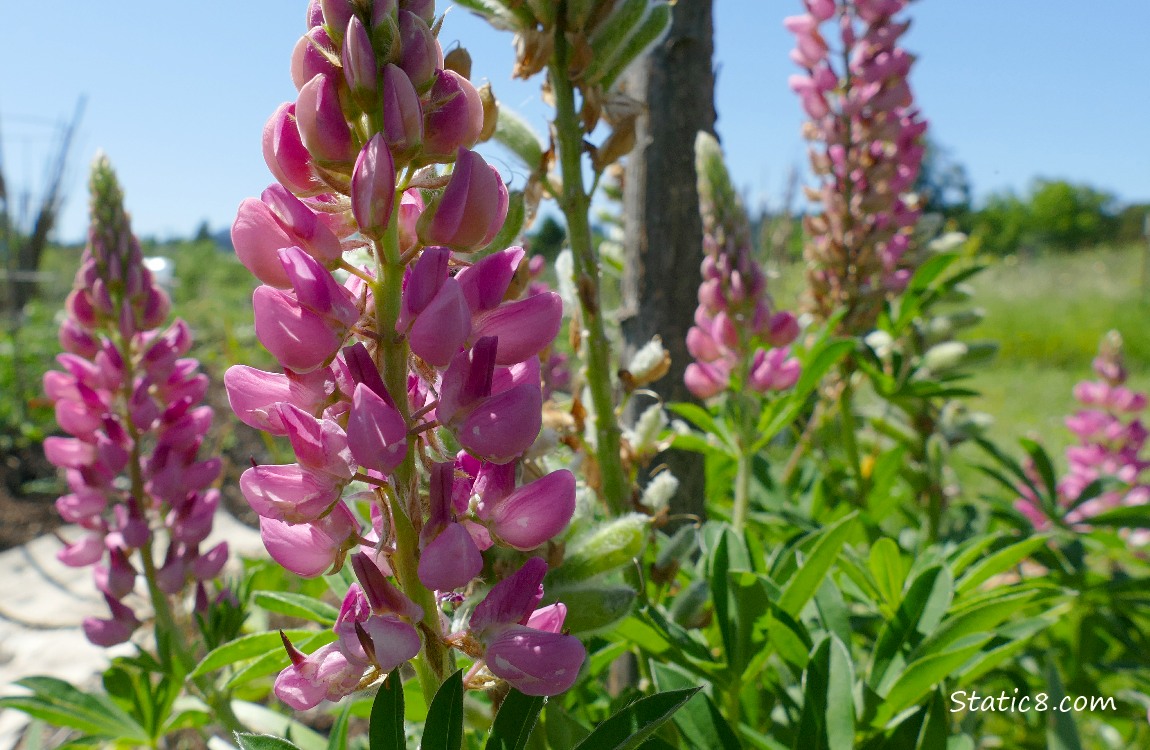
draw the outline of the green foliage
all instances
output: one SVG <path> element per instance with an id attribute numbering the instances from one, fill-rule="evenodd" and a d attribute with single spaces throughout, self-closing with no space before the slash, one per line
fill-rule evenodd
<path id="1" fill-rule="evenodd" d="M 1069 251 L 1113 242 L 1118 239 L 1120 227 L 1119 210 L 1114 196 L 1087 185 L 1079 185 L 1060 180 L 1038 179 L 1031 186 L 1026 196 L 1020 197 L 1010 192 L 991 195 L 983 207 L 968 217 L 970 233 L 987 252 L 1003 255 L 1024 250 L 1046 250 Z"/>

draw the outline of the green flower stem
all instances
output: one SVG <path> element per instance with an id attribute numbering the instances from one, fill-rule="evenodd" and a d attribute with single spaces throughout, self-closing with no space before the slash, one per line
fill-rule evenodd
<path id="1" fill-rule="evenodd" d="M 184 675 L 190 673 L 196 666 L 195 656 L 184 647 L 186 640 L 176 620 L 168 598 L 159 588 L 152 539 L 150 535 L 139 550 L 145 581 L 153 607 L 157 652 L 162 645 L 176 658 Z M 229 693 L 217 691 L 213 682 L 206 677 L 194 678 L 193 683 L 205 701 L 213 710 L 213 716 L 229 733 L 248 731 L 232 711 Z M 141 469 L 140 434 L 132 420 L 126 417 L 123 421 L 133 443 L 128 463 L 132 495 L 139 504 L 151 508 L 151 499 L 146 491 Z M 120 349 L 125 371 L 122 395 L 125 408 L 131 397 L 134 381 L 134 354 L 131 337 L 120 335 Z M 160 660 L 164 662 L 164 654 L 159 654 Z"/>
<path id="2" fill-rule="evenodd" d="M 407 596 L 423 609 L 424 650 L 414 662 L 424 696 L 429 703 L 448 672 L 450 652 L 443 645 L 439 619 L 439 609 L 433 593 L 420 582 L 418 575 L 419 534 L 416 525 L 422 518 L 422 508 L 418 491 L 414 450 L 409 450 L 407 456 L 394 473 L 396 493 L 389 498 L 396 534 L 396 550 L 392 560 L 400 587 Z M 408 372 L 409 348 L 406 340 L 394 334 L 400 310 L 404 269 L 399 250 L 398 211 L 402 194 L 397 192 L 393 210 L 386 232 L 376 247 L 377 280 L 373 285 L 377 333 L 379 340 L 377 354 L 385 385 L 405 421 L 411 417 L 408 399 Z"/>
<path id="3" fill-rule="evenodd" d="M 550 82 L 556 105 L 555 124 L 563 188 L 559 202 L 565 216 L 574 262 L 576 282 L 586 334 L 584 349 L 588 385 L 595 414 L 596 455 L 600 476 L 602 495 L 611 513 L 617 516 L 626 510 L 628 503 L 627 482 L 620 454 L 621 439 L 611 381 L 610 345 L 603 324 L 599 278 L 599 258 L 593 244 L 588 217 L 590 198 L 585 189 L 582 170 L 583 132 L 581 121 L 575 107 L 574 90 L 566 74 L 570 52 L 561 22 L 556 29 L 554 55 L 549 67 Z"/>
<path id="4" fill-rule="evenodd" d="M 864 506 L 868 491 L 868 482 L 863 472 L 858 448 L 856 432 L 857 428 L 853 411 L 853 390 L 851 382 L 851 373 L 848 368 L 843 375 L 842 389 L 839 401 L 841 416 L 842 434 L 844 446 L 849 464 L 857 482 L 857 493 L 856 502 L 859 507 Z"/>
<path id="5" fill-rule="evenodd" d="M 746 450 L 741 444 L 737 460 L 737 466 L 734 501 L 732 519 L 732 525 L 736 535 L 741 537 L 744 531 L 749 507 L 749 495 L 752 457 Z"/>

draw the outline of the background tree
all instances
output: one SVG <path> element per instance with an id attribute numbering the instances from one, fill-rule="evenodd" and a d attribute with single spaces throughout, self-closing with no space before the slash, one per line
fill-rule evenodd
<path id="1" fill-rule="evenodd" d="M 703 231 L 696 185 L 694 144 L 697 131 L 714 132 L 713 0 L 695 0 L 674 5 L 669 33 L 630 74 L 627 93 L 646 105 L 637 123 L 637 145 L 628 157 L 624 180 L 625 252 L 622 323 L 626 351 L 623 360 L 658 332 L 672 358 L 671 372 L 652 387 L 665 400 L 687 400 L 691 398 L 683 382 L 683 371 L 691 360 L 684 340 L 692 322 L 701 261 Z M 697 455 L 672 452 L 665 461 L 682 483 L 671 505 L 672 512 L 703 513 L 703 470 Z"/>

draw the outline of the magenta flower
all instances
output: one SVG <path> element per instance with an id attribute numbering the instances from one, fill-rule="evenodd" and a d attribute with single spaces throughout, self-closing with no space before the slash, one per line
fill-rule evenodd
<path id="1" fill-rule="evenodd" d="M 881 0 L 856 3 L 832 0 L 806 0 L 807 14 L 786 18 L 784 24 L 797 38 L 791 58 L 807 72 L 789 80 L 810 120 L 803 131 L 811 142 L 811 166 L 821 182 L 821 212 L 807 216 L 804 224 L 813 241 L 804 248 L 810 265 L 808 308 L 822 320 L 845 308 L 841 328 L 851 333 L 869 330 L 880 311 L 883 299 L 904 289 L 911 272 L 908 251 L 919 212 L 917 201 L 910 195 L 924 156 L 922 137 L 926 127 L 915 107 L 907 79 L 914 57 L 896 45 L 910 24 L 893 20 L 906 5 L 906 0 Z M 824 24 L 838 36 L 833 55 L 822 33 Z"/>
<path id="2" fill-rule="evenodd" d="M 1066 449 L 1069 472 L 1059 480 L 1056 490 L 1059 504 L 1070 509 L 1061 519 L 1076 528 L 1088 530 L 1091 516 L 1119 507 L 1141 505 L 1150 502 L 1150 460 L 1142 455 L 1147 441 L 1148 432 L 1139 415 L 1147 408 L 1147 396 L 1124 386 L 1127 375 L 1122 359 L 1122 342 L 1117 332 L 1111 332 L 1103 341 L 1092 367 L 1099 380 L 1079 382 L 1074 389 L 1074 396 L 1085 407 L 1066 419 L 1066 425 L 1077 437 L 1079 443 Z M 1045 528 L 1051 522 L 1044 514 L 1041 503 L 1028 488 L 1023 488 L 1016 506 L 1037 528 Z M 1078 499 L 1089 485 L 1100 479 L 1108 479 L 1120 485 L 1080 504 Z M 1140 545 L 1150 541 L 1150 537 L 1141 531 L 1130 532 L 1131 541 Z M 1027 466 L 1029 472 L 1037 474 L 1033 467 Z M 1031 479 L 1039 485 L 1038 476 Z"/>
<path id="3" fill-rule="evenodd" d="M 574 683 L 587 652 L 577 638 L 558 633 L 563 621 L 557 610 L 550 610 L 534 620 L 535 625 L 545 624 L 549 629 L 543 630 L 531 626 L 533 613 L 542 595 L 542 581 L 548 567 L 541 558 L 531 558 L 513 575 L 496 584 L 471 615 L 470 626 L 473 635 L 486 646 L 485 660 L 490 671 L 527 695 L 555 695 L 565 691 Z"/>
<path id="4" fill-rule="evenodd" d="M 347 442 L 352 454 L 360 465 L 387 474 L 392 473 L 407 455 L 407 429 L 404 420 L 396 408 L 363 384 L 356 384 L 347 424 Z"/>
<path id="5" fill-rule="evenodd" d="M 306 657 L 288 644 L 292 664 L 280 673 L 274 682 L 274 692 L 278 698 L 293 709 L 302 711 L 313 708 L 326 699 L 337 701 L 355 689 L 363 675 L 363 668 L 349 660 L 335 643 L 328 644 Z"/>
<path id="6" fill-rule="evenodd" d="M 691 393 L 701 400 L 714 397 L 732 388 L 749 387 L 761 393 L 784 390 L 794 385 L 799 373 L 799 361 L 789 357 L 788 346 L 799 334 L 797 321 L 788 311 L 771 311 L 771 300 L 766 288 L 766 275 L 754 257 L 747 216 L 731 184 L 717 143 L 713 137 L 701 133 L 696 142 L 696 159 L 699 178 L 700 209 L 704 220 L 704 258 L 694 326 L 687 332 L 686 343 L 689 352 L 696 360 L 684 370 L 684 381 Z"/>
<path id="7" fill-rule="evenodd" d="M 286 643 L 293 664 L 276 679 L 276 695 L 297 709 L 344 696 L 370 676 L 415 657 L 431 640 L 423 658 L 440 659 L 446 646 L 470 650 L 474 641 L 446 631 L 451 606 L 489 565 L 484 553 L 496 545 L 521 551 L 543 545 L 566 527 L 574 510 L 575 476 L 557 471 L 516 490 L 517 460 L 533 445 L 542 425 L 541 363 L 561 325 L 562 302 L 551 290 L 515 282 L 525 253 L 520 248 L 499 249 L 471 265 L 468 255 L 493 243 L 509 210 L 507 188 L 497 172 L 469 148 L 482 136 L 486 105 L 459 65 L 445 70 L 433 0 L 379 0 L 362 8 L 348 0 L 317 0 L 307 9 L 308 30 L 293 51 L 291 71 L 300 96 L 276 111 L 264 130 L 264 157 L 280 184 L 241 205 L 233 233 L 241 259 L 264 284 L 253 293 L 257 337 L 280 364 L 282 374 L 236 365 L 224 376 L 230 404 L 242 422 L 290 442 L 296 461 L 280 465 L 255 465 L 240 476 L 240 491 L 261 520 L 261 534 L 272 557 L 300 576 L 314 576 L 339 566 L 358 544 L 372 551 L 351 554 L 356 578 L 335 626 L 336 643 L 307 657 Z M 544 625 L 530 627 L 526 640 L 500 624 L 489 633 L 511 679 L 551 694 L 575 678 L 582 660 L 582 645 Z M 77 472 L 103 476 L 123 457 L 122 440 L 84 408 L 63 408 L 61 417 L 91 441 L 50 447 Z M 102 380 L 124 379 L 113 358 L 74 327 L 60 334 L 75 351 L 105 358 L 91 368 L 77 365 L 52 386 L 83 405 Z M 196 563 L 205 503 L 175 513 L 186 527 L 163 568 L 173 581 L 213 566 L 217 552 Z M 196 418 L 155 413 L 141 396 L 135 422 L 171 419 L 173 456 L 196 434 Z M 77 318 L 114 319 L 118 311 L 102 286 L 90 285 L 92 292 L 71 300 Z M 162 469 L 165 489 L 201 482 L 210 471 Z M 563 664 L 548 664 L 533 657 L 532 638 L 552 639 Z M 100 503 L 76 490 L 63 506 L 76 515 Z M 202 385 L 191 380 L 172 383 L 168 393 L 186 398 Z M 448 445 L 464 448 L 456 463 L 435 463 Z M 134 528 L 126 517 L 100 533 L 132 535 Z M 372 259 L 354 266 L 343 250 L 361 250 Z M 355 514 L 370 504 L 370 532 Z M 143 316 L 164 307 L 154 299 Z M 534 604 L 515 625 L 524 628 Z M 72 553 L 85 558 L 86 543 Z"/>
<path id="8" fill-rule="evenodd" d="M 480 517 L 490 519 L 490 531 L 508 546 L 522 550 L 534 549 L 562 532 L 570 521 L 575 509 L 576 499 L 576 485 L 574 475 L 568 470 L 558 470 L 522 486 L 493 503 L 491 508 L 480 509 Z"/>
<path id="9" fill-rule="evenodd" d="M 112 610 L 110 619 L 90 618 L 82 624 L 90 642 L 105 646 L 126 641 L 141 622 L 121 600 L 134 590 L 139 571 L 161 570 L 148 582 L 171 594 L 182 594 L 192 583 L 217 577 L 228 557 L 226 544 L 201 553 L 200 544 L 208 537 L 219 496 L 210 486 L 220 472 L 220 459 L 200 459 L 198 453 L 212 422 L 212 409 L 199 405 L 208 385 L 195 360 L 186 357 L 192 342 L 191 333 L 182 320 L 159 332 L 170 305 L 144 264 L 140 246 L 131 232 L 119 186 L 107 160 L 100 157 L 92 169 L 92 226 L 66 310 L 60 338 L 68 352 L 57 357 L 63 370 L 46 373 L 44 391 L 54 401 L 58 423 L 71 437 L 48 437 L 43 444 L 47 459 L 64 471 L 70 491 L 55 503 L 63 518 L 86 531 L 57 554 L 62 563 L 76 567 L 93 566 L 93 579 Z M 144 559 L 165 535 L 171 565 Z"/>
<path id="10" fill-rule="evenodd" d="M 477 153 L 459 148 L 451 178 L 440 199 L 424 212 L 419 221 L 419 236 L 426 244 L 447 246 L 465 252 L 477 250 L 491 242 L 502 227 L 508 208 L 507 189 L 497 171 L 486 163 Z"/>

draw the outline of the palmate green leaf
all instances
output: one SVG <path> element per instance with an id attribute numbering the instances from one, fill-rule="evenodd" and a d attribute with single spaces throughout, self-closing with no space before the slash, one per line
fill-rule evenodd
<path id="1" fill-rule="evenodd" d="M 404 690 L 398 667 L 395 668 L 380 686 L 371 708 L 369 731 L 369 750 L 406 750 L 404 719 Z"/>
<path id="2" fill-rule="evenodd" d="M 740 750 L 741 746 L 737 736 L 710 697 L 701 691 L 685 703 L 683 707 L 672 715 L 673 722 L 691 747 L 705 748 L 709 747 L 724 750 Z M 656 686 L 659 690 L 687 689 L 698 685 L 698 678 L 675 667 L 657 662 L 651 664 Z"/>
<path id="3" fill-rule="evenodd" d="M 708 563 L 708 573 L 713 600 L 715 616 L 723 643 L 724 654 L 730 655 L 734 647 L 734 633 L 730 613 L 732 605 L 729 595 L 729 582 L 728 573 L 730 566 L 729 560 L 730 536 L 724 527 Z"/>
<path id="4" fill-rule="evenodd" d="M 1015 543 L 990 555 L 971 567 L 967 574 L 960 579 L 956 586 L 956 592 L 960 597 L 975 589 L 989 578 L 1002 573 L 1018 564 L 1041 546 L 1047 543 L 1049 535 L 1038 535 Z"/>
<path id="5" fill-rule="evenodd" d="M 352 706 L 352 701 L 345 701 L 338 717 L 329 734 L 327 746 L 327 750 L 347 750 L 348 740 L 349 724 Z"/>
<path id="6" fill-rule="evenodd" d="M 981 677 L 1011 658 L 1030 645 L 1030 638 L 1035 634 L 1049 627 L 1054 622 L 1051 618 L 1044 616 L 1027 619 L 1000 629 L 1000 636 L 989 644 L 987 649 L 966 665 L 955 676 L 961 684 L 976 684 Z M 993 644 L 1003 641 L 999 646 Z"/>
<path id="7" fill-rule="evenodd" d="M 848 649 L 836 636 L 830 635 L 816 645 L 803 676 L 803 704 L 798 733 L 803 750 L 852 750 L 854 746 L 855 711 L 853 698 L 854 674 L 853 664 Z"/>
<path id="8" fill-rule="evenodd" d="M 224 687 L 230 689 L 247 683 L 253 680 L 276 673 L 288 665 L 289 659 L 281 644 L 279 648 L 270 650 L 249 663 L 233 674 Z M 302 651 L 309 653 L 321 646 L 336 640 L 336 634 L 330 630 L 322 631 L 299 631 L 301 635 L 299 641 L 293 640 L 294 644 Z"/>
<path id="9" fill-rule="evenodd" d="M 908 645 L 915 646 L 920 638 L 927 636 L 938 626 L 951 603 L 954 593 L 954 582 L 948 569 L 939 565 L 924 569 L 912 582 L 892 619 L 886 623 L 880 632 L 875 648 L 869 682 L 879 694 L 883 694 L 899 674 L 890 667 L 903 663 L 902 653 Z"/>
<path id="10" fill-rule="evenodd" d="M 644 606 L 636 612 L 637 619 L 656 629 L 667 641 L 675 649 L 703 662 L 713 661 L 713 657 L 706 644 L 693 637 L 691 633 L 677 623 L 666 618 L 659 609 L 653 606 Z"/>
<path id="11" fill-rule="evenodd" d="M 803 608 L 819 588 L 825 576 L 829 573 L 846 541 L 853 532 L 858 512 L 854 512 L 817 533 L 817 540 L 811 549 L 810 553 L 790 579 L 782 587 L 782 594 L 778 603 L 779 607 L 792 616 L 797 617 Z"/>
<path id="12" fill-rule="evenodd" d="M 234 734 L 239 750 L 300 750 L 297 746 L 288 740 L 271 735 L 244 733 L 238 733 Z"/>
<path id="13" fill-rule="evenodd" d="M 239 700 L 232 700 L 231 707 L 241 725 L 250 729 L 252 734 L 269 735 L 275 738 L 285 738 L 301 750 L 326 750 L 328 742 L 325 737 L 294 718 L 260 704 Z"/>
<path id="14" fill-rule="evenodd" d="M 842 593 L 832 577 L 826 577 L 815 597 L 815 604 L 824 630 L 835 635 L 844 643 L 850 643 L 852 632 L 850 620 L 850 613 Z"/>
<path id="15" fill-rule="evenodd" d="M 1048 716 L 1047 731 L 1047 750 L 1083 750 L 1075 718 L 1073 712 L 1051 711 Z M 1065 687 L 1057 666 L 1052 661 L 1048 661 L 1045 667 L 1045 681 L 1050 693 L 1050 703 L 1057 706 L 1066 695 Z"/>
<path id="16" fill-rule="evenodd" d="M 588 736 L 591 730 L 564 710 L 559 701 L 552 701 L 547 704 L 543 715 L 544 727 L 548 747 L 553 748 L 571 748 Z"/>
<path id="17" fill-rule="evenodd" d="M 454 4 L 467 9 L 483 17 L 495 27 L 510 30 L 515 30 L 522 27 L 527 28 L 535 25 L 530 13 L 526 8 L 518 12 L 509 9 L 510 3 L 503 3 L 496 0 L 454 0 Z M 521 4 L 516 2 L 516 6 Z"/>
<path id="18" fill-rule="evenodd" d="M 729 449 L 709 440 L 705 437 L 696 433 L 687 433 L 685 434 L 675 434 L 672 438 L 672 445 L 674 449 L 704 454 L 715 453 L 726 455 L 732 455 Z"/>
<path id="19" fill-rule="evenodd" d="M 104 696 L 84 693 L 63 680 L 44 676 L 35 676 L 17 680 L 14 684 L 32 691 L 32 695 L 0 697 L 0 708 L 15 709 L 54 725 L 74 729 L 87 734 L 105 738 L 121 738 L 137 744 L 150 744 L 149 733 L 110 699 Z"/>
<path id="20" fill-rule="evenodd" d="M 983 536 L 979 536 L 967 541 L 952 552 L 948 557 L 949 566 L 954 576 L 960 576 L 971 565 L 982 556 L 986 549 L 994 545 L 1004 537 L 1000 534 L 991 534 Z"/>
<path id="21" fill-rule="evenodd" d="M 926 716 L 919 732 L 915 750 L 939 750 L 946 748 L 950 731 L 948 717 L 945 706 L 945 698 L 940 689 L 935 691 L 926 708 Z"/>
<path id="22" fill-rule="evenodd" d="M 885 601 L 893 611 L 901 597 L 907 571 L 898 543 L 887 537 L 879 538 L 872 546 L 868 558 L 868 567 Z"/>
<path id="23" fill-rule="evenodd" d="M 598 725 L 594 730 L 572 750 L 631 750 L 637 747 L 661 726 L 701 688 L 694 687 L 688 689 L 667 691 L 639 699 Z"/>
<path id="24" fill-rule="evenodd" d="M 513 688 L 503 701 L 493 723 L 491 733 L 485 746 L 485 750 L 525 750 L 540 713 L 547 699 L 540 696 L 527 696 Z"/>
<path id="25" fill-rule="evenodd" d="M 1096 526 L 1103 526 L 1115 528 L 1150 528 L 1150 505 L 1141 505 L 1137 506 L 1127 506 L 1111 509 L 1090 517 L 1090 524 Z"/>
<path id="26" fill-rule="evenodd" d="M 756 626 L 768 612 L 770 604 L 766 588 L 757 574 L 745 571 L 729 571 L 728 576 L 729 593 L 733 607 L 733 637 L 732 650 L 727 655 L 729 667 L 737 674 L 743 673 L 753 657 L 761 650 L 761 644 L 765 633 L 758 631 Z"/>
<path id="27" fill-rule="evenodd" d="M 673 413 L 686 419 L 694 426 L 705 432 L 713 434 L 719 434 L 720 430 L 713 416 L 704 408 L 695 404 L 684 402 L 670 403 L 666 408 Z"/>
<path id="28" fill-rule="evenodd" d="M 67 682 L 46 676 L 33 676 L 15 681 L 18 686 L 32 691 L 32 695 L 0 698 L 0 707 L 8 707 L 22 711 L 56 726 L 73 728 L 85 733 L 107 737 L 120 737 L 133 742 L 147 743 L 150 739 L 146 730 L 142 727 L 110 699 L 101 695 L 92 695 L 73 687 Z"/>
<path id="29" fill-rule="evenodd" d="M 283 646 L 279 631 L 266 631 L 247 635 L 218 647 L 207 654 L 190 674 L 193 678 L 205 675 L 226 666 L 265 655 L 270 652 L 283 652 Z M 282 631 L 293 641 L 311 636 L 316 631 L 298 629 Z"/>
<path id="30" fill-rule="evenodd" d="M 939 628 L 920 644 L 911 657 L 918 658 L 941 652 L 960 639 L 976 633 L 989 633 L 1005 620 L 1025 609 L 1036 597 L 1039 592 L 1031 590 L 1003 596 L 997 599 L 981 602 L 973 606 L 949 615 Z"/>
<path id="31" fill-rule="evenodd" d="M 432 700 L 424 725 L 424 731 L 419 750 L 461 750 L 463 737 L 463 670 L 458 670 L 441 685 Z"/>
<path id="32" fill-rule="evenodd" d="M 762 663 L 757 665 L 752 661 L 752 667 L 757 666 L 761 669 L 767 665 L 767 659 L 772 651 L 776 653 L 798 670 L 805 669 L 813 643 L 810 635 L 800 619 L 792 616 L 772 602 L 771 611 L 766 623 L 767 647 L 762 650 L 759 659 Z M 752 672 L 749 666 L 744 675 L 745 679 Z"/>
<path id="33" fill-rule="evenodd" d="M 328 627 L 334 624 L 338 616 L 338 610 L 330 604 L 302 594 L 276 591 L 256 591 L 254 595 L 254 602 L 261 607 L 268 611 L 315 622 Z"/>
<path id="34" fill-rule="evenodd" d="M 936 685 L 952 675 L 964 664 L 980 651 L 990 639 L 990 635 L 976 635 L 963 640 L 947 651 L 922 658 L 910 663 L 885 695 L 872 723 L 875 727 L 882 727 L 903 711 L 914 705 Z"/>
<path id="35" fill-rule="evenodd" d="M 1043 483 L 1042 494 L 1046 501 L 1045 505 L 1051 510 L 1057 509 L 1057 476 L 1052 462 L 1047 452 L 1038 442 L 1028 438 L 1020 438 L 1019 443 L 1027 454 Z"/>

